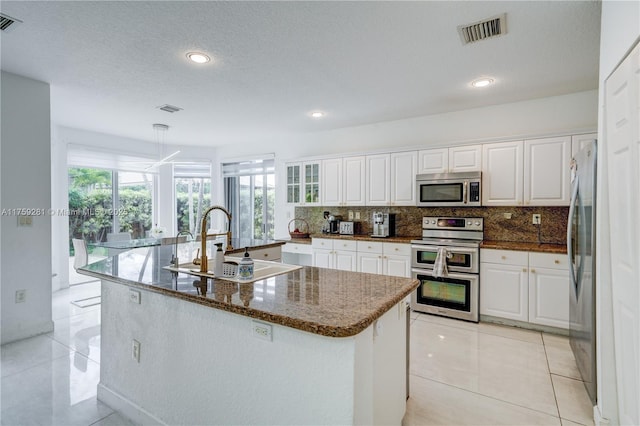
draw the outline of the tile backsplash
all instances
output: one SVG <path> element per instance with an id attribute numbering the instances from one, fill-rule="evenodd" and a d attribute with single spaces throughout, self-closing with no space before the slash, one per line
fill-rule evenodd
<path id="1" fill-rule="evenodd" d="M 328 211 L 335 216 L 341 216 L 343 220 L 348 220 L 349 211 L 360 213 L 361 234 L 370 234 L 372 229 L 372 213 L 379 211 L 396 214 L 396 236 L 421 237 L 421 221 L 423 216 L 456 217 L 484 217 L 484 240 L 523 242 L 538 242 L 538 227 L 532 224 L 532 214 L 541 214 L 540 239 L 543 243 L 566 244 L 566 230 L 569 207 L 482 207 L 448 208 L 388 207 L 295 207 L 295 217 L 304 219 L 309 223 L 311 235 L 320 233 L 324 222 L 323 212 Z"/>

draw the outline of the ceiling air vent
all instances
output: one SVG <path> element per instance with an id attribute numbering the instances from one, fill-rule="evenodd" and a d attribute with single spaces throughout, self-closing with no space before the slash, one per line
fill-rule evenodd
<path id="1" fill-rule="evenodd" d="M 506 20 L 506 14 L 502 14 L 471 24 L 458 26 L 457 28 L 463 44 L 467 44 L 502 35 L 507 33 Z"/>
<path id="2" fill-rule="evenodd" d="M 175 106 L 167 104 L 158 107 L 159 109 L 170 113 L 174 113 L 179 111 L 183 109 L 182 108 Z"/>
<path id="3" fill-rule="evenodd" d="M 23 22 L 19 20 L 11 17 L 2 13 L 0 13 L 0 29 L 4 32 L 9 32 L 14 30 L 18 25 L 22 23 Z"/>

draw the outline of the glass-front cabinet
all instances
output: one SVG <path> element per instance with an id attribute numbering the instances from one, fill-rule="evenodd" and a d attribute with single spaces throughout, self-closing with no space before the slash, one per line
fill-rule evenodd
<path id="1" fill-rule="evenodd" d="M 315 162 L 293 163 L 287 163 L 286 166 L 287 203 L 291 204 L 308 205 L 320 205 L 320 160 Z"/>

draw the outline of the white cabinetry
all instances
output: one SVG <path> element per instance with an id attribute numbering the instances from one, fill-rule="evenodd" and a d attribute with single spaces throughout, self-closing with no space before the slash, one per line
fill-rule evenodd
<path id="1" fill-rule="evenodd" d="M 400 206 L 416 206 L 416 183 L 417 163 L 418 151 L 411 151 L 409 152 L 400 152 L 390 154 L 390 187 L 391 191 L 390 195 L 391 205 Z"/>
<path id="2" fill-rule="evenodd" d="M 570 205 L 570 178 L 571 136 L 562 137 L 524 140 L 524 205 L 550 206 L 555 205 Z"/>
<path id="3" fill-rule="evenodd" d="M 366 156 L 366 205 L 371 206 L 384 206 L 389 205 L 391 193 L 390 188 L 391 173 L 390 166 L 390 154 L 374 155 Z"/>
<path id="4" fill-rule="evenodd" d="M 343 202 L 343 195 L 342 191 L 343 187 L 343 174 L 342 170 L 343 158 L 338 158 L 334 159 L 322 160 L 322 206 L 340 206 Z"/>
<path id="5" fill-rule="evenodd" d="M 313 262 L 313 250 L 310 244 L 305 244 L 295 243 L 293 239 L 292 242 L 289 242 L 282 246 L 282 262 L 284 263 L 305 266 L 312 266 Z"/>
<path id="6" fill-rule="evenodd" d="M 569 283 L 566 255 L 503 250 L 481 249 L 480 314 L 566 329 L 569 327 Z"/>
<path id="7" fill-rule="evenodd" d="M 471 145 L 469 146 L 463 146 L 448 148 L 441 148 L 424 150 L 418 151 L 419 161 L 418 174 L 431 173 L 464 172 L 471 171 L 480 171 L 482 168 L 482 145 Z"/>
<path id="8" fill-rule="evenodd" d="M 383 273 L 383 242 L 357 241 L 357 271 L 361 272 L 379 274 Z"/>
<path id="9" fill-rule="evenodd" d="M 366 157 L 362 156 L 356 157 L 347 157 L 343 159 L 343 193 L 343 204 L 349 206 L 364 206 L 366 201 L 365 199 L 366 187 Z"/>
<path id="10" fill-rule="evenodd" d="M 481 249 L 480 282 L 480 314 L 528 322 L 528 261 L 527 252 L 519 252 L 499 250 L 491 250 Z"/>
<path id="11" fill-rule="evenodd" d="M 584 134 L 571 136 L 571 156 L 573 157 L 585 146 L 593 141 L 597 140 L 597 133 L 590 133 L 588 134 Z"/>
<path id="12" fill-rule="evenodd" d="M 357 262 L 356 245 L 356 241 L 342 240 L 322 239 L 312 238 L 313 258 L 313 265 L 319 267 L 352 271 L 357 271 L 356 262 Z"/>
<path id="13" fill-rule="evenodd" d="M 569 329 L 569 307 L 570 285 L 568 274 L 568 259 L 566 255 L 543 253 L 529 253 L 529 322 L 533 323 L 561 328 Z"/>
<path id="14" fill-rule="evenodd" d="M 482 161 L 483 165 L 482 170 L 483 174 L 482 179 L 482 201 L 484 206 L 513 206 L 522 205 L 523 197 L 523 141 L 516 141 L 514 142 L 508 142 L 488 144 L 483 145 Z"/>
<path id="15" fill-rule="evenodd" d="M 358 272 L 363 272 L 380 274 L 392 276 L 411 277 L 410 244 L 362 241 L 357 241 Z"/>
<path id="16" fill-rule="evenodd" d="M 287 188 L 287 203 L 292 204 L 313 206 L 314 205 L 319 205 L 321 201 L 320 176 L 321 161 L 309 161 L 311 162 L 289 163 L 286 164 Z"/>

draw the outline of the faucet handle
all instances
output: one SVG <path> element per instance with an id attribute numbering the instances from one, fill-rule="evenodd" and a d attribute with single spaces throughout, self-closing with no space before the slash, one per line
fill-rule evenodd
<path id="1" fill-rule="evenodd" d="M 200 251 L 200 249 L 198 249 L 196 256 L 192 261 L 193 264 L 196 265 L 200 265 L 201 263 L 201 258 L 199 257 Z"/>

